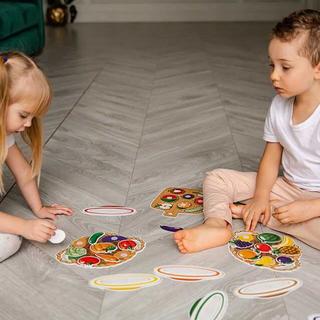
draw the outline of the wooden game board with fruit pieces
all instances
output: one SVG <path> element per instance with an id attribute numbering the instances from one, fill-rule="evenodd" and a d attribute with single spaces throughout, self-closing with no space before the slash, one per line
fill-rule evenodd
<path id="1" fill-rule="evenodd" d="M 175 218 L 179 214 L 189 214 L 193 215 L 202 214 L 203 210 L 203 197 L 202 190 L 198 189 L 182 188 L 170 187 L 165 189 L 152 201 L 151 206 L 152 208 L 162 210 L 164 216 L 169 217 Z"/>
<path id="2" fill-rule="evenodd" d="M 253 266 L 267 268 L 276 271 L 292 271 L 300 267 L 300 259 L 302 252 L 299 246 L 295 244 L 294 240 L 290 237 L 286 235 L 282 236 L 272 233 L 257 233 L 244 231 L 234 232 L 233 239 L 229 242 L 229 250 L 235 258 L 245 263 Z"/>
<path id="3" fill-rule="evenodd" d="M 99 268 L 112 267 L 126 262 L 132 259 L 145 248 L 145 243 L 143 240 L 133 237 L 127 237 L 111 233 L 97 232 L 89 236 L 85 236 L 75 240 L 65 249 L 57 253 L 56 258 L 61 263 L 80 266 L 84 267 Z"/>

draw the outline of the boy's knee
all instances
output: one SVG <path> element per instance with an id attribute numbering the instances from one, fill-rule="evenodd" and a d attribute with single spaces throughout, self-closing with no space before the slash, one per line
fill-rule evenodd
<path id="1" fill-rule="evenodd" d="M 207 173 L 207 174 L 204 180 L 204 184 L 209 184 L 216 180 L 220 180 L 224 178 L 223 177 L 229 174 L 232 170 L 228 169 L 218 168 L 219 169 L 215 169 Z"/>
<path id="2" fill-rule="evenodd" d="M 0 234 L 0 262 L 4 261 L 5 260 L 14 254 L 18 251 L 20 247 L 22 242 L 22 238 L 19 236 L 11 234 L 2 234 L 4 233 Z"/>

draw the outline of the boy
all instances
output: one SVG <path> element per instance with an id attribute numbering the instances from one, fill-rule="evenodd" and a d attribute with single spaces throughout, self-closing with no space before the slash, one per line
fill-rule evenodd
<path id="1" fill-rule="evenodd" d="M 208 173 L 203 185 L 205 222 L 197 227 L 176 232 L 174 237 L 179 249 L 183 253 L 194 252 L 226 244 L 232 236 L 232 218 L 242 218 L 247 230 L 253 231 L 259 221 L 271 228 L 292 235 L 320 250 L 320 84 L 320 11 L 306 9 L 292 13 L 274 27 L 269 45 L 269 54 L 271 71 L 270 78 L 277 95 L 273 100 L 266 119 L 263 138 L 266 142 L 265 149 L 257 173 L 218 169 Z M 232 203 L 250 198 L 250 202 L 243 206 L 236 206 Z M 280 162 L 284 170 L 284 177 L 278 177 Z"/>

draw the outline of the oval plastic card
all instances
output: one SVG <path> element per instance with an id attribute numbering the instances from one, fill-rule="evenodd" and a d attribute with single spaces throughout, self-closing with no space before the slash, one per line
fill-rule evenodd
<path id="1" fill-rule="evenodd" d="M 129 207 L 112 205 L 103 205 L 105 206 L 92 207 L 83 209 L 83 213 L 88 215 L 101 216 L 127 216 L 132 215 L 137 213 L 138 212 L 134 209 Z"/>
<path id="2" fill-rule="evenodd" d="M 219 291 L 212 291 L 202 298 L 195 303 L 192 307 L 190 311 L 190 320 L 221 320 L 225 314 L 228 306 L 228 298 L 225 292 Z"/>
<path id="3" fill-rule="evenodd" d="M 116 274 L 103 276 L 90 280 L 89 283 L 92 287 L 114 291 L 129 291 L 138 290 L 147 287 L 153 286 L 158 284 L 161 282 L 160 278 L 152 274 L 134 273 L 129 274 Z"/>
<path id="4" fill-rule="evenodd" d="M 274 298 L 281 297 L 297 289 L 302 286 L 302 282 L 298 279 L 292 278 L 273 278 L 271 279 L 267 279 L 249 283 L 242 286 L 234 290 L 234 294 L 241 298 L 254 299 L 259 299 Z"/>
<path id="5" fill-rule="evenodd" d="M 159 276 L 169 278 L 173 280 L 190 282 L 191 281 L 195 282 L 198 281 L 215 280 L 223 277 L 225 274 L 221 271 L 207 267 L 194 266 L 188 265 L 165 265 L 154 268 L 154 272 Z"/>

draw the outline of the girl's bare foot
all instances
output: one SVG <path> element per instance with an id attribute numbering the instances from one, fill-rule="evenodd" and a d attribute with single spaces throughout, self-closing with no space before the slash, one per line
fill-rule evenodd
<path id="1" fill-rule="evenodd" d="M 232 236 L 232 232 L 231 227 L 226 221 L 219 219 L 215 219 L 211 218 L 206 221 L 205 223 L 194 228 L 182 230 L 175 232 L 174 237 L 176 243 L 181 253 L 189 253 L 196 252 L 226 244 Z M 209 220 L 215 220 L 213 221 L 208 221 Z"/>

